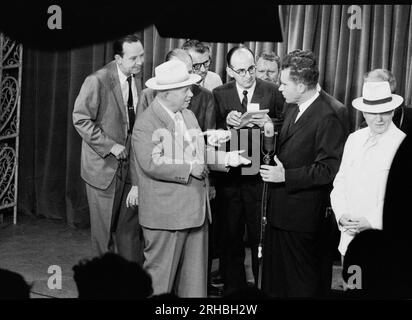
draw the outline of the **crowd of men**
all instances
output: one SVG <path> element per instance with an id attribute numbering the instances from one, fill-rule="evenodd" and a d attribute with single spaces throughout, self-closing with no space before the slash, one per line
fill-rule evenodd
<path id="1" fill-rule="evenodd" d="M 319 86 L 319 69 L 315 55 L 309 50 L 294 50 L 281 59 L 274 52 L 264 52 L 256 58 L 254 52 L 242 45 L 231 48 L 226 57 L 226 72 L 233 79 L 224 84 L 218 74 L 211 71 L 211 49 L 200 41 L 190 40 L 167 54 L 164 62 L 155 68 L 154 77 L 146 81 L 144 90 L 141 81 L 144 52 L 142 43 L 136 35 L 128 35 L 114 42 L 114 60 L 86 78 L 74 105 L 73 123 L 82 138 L 81 175 L 85 182 L 90 211 L 92 242 L 96 255 L 113 252 L 142 265 L 152 278 L 153 294 L 174 293 L 181 297 L 207 297 L 211 276 L 211 258 L 219 257 L 219 272 L 223 282 L 225 296 L 251 285 L 259 286 L 270 297 L 319 297 L 328 295 L 331 287 L 332 265 L 337 244 L 343 257 L 349 242 L 361 231 L 374 228 L 382 229 L 383 202 L 387 176 L 394 154 L 407 132 L 410 113 L 402 104 L 403 98 L 393 93 L 397 84 L 388 70 L 376 69 L 365 75 L 362 96 L 353 101 L 353 107 L 362 112 L 366 122 L 363 128 L 349 135 L 348 109 Z M 263 163 L 261 151 L 263 132 L 269 122 L 278 135 L 270 163 Z M 253 278 L 252 284 L 247 281 L 245 266 L 245 244 L 250 247 Z M 266 214 L 267 224 L 262 224 L 262 198 L 265 189 L 267 193 Z M 263 260 L 258 252 L 263 228 Z M 337 243 L 331 235 L 337 231 Z M 242 117 L 246 113 L 254 114 L 248 118 Z M 336 214 L 331 218 L 331 206 Z"/>

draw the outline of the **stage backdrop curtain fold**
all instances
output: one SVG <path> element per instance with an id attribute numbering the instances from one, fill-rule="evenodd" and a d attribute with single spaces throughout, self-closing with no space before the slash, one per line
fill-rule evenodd
<path id="1" fill-rule="evenodd" d="M 82 227 L 90 224 L 84 184 L 80 177 L 80 160 L 81 140 L 72 124 L 73 105 L 85 77 L 105 64 L 113 58 L 111 43 L 101 43 L 85 47 L 61 52 L 44 52 L 25 48 L 24 54 L 19 171 L 18 210 L 23 213 L 65 220 L 71 226 Z M 374 68 L 385 68 L 391 70 L 396 77 L 398 85 L 397 93 L 404 97 L 406 105 L 411 105 L 412 55 L 412 13 L 410 5 L 361 5 L 360 29 L 349 28 L 348 22 L 352 14 L 349 5 L 281 5 L 279 9 L 280 20 L 283 27 L 283 43 L 259 42 L 244 42 L 257 55 L 266 50 L 274 51 L 281 57 L 293 49 L 310 49 L 317 55 L 320 73 L 319 83 L 329 93 L 344 103 L 349 110 L 351 130 L 355 130 L 362 120 L 361 114 L 352 108 L 351 101 L 360 95 L 364 72 Z M 143 81 L 151 77 L 156 66 L 163 62 L 167 51 L 182 45 L 186 39 L 162 38 L 154 26 L 138 31 L 144 44 L 145 54 Z M 212 60 L 211 69 L 227 80 L 225 55 L 236 43 L 209 43 L 212 50 Z"/>

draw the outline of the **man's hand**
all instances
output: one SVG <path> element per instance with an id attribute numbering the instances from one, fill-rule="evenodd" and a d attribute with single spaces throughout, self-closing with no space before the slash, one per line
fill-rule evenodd
<path id="1" fill-rule="evenodd" d="M 240 155 L 240 154 L 244 152 L 246 150 L 238 150 L 236 151 L 227 152 L 226 154 L 225 161 L 225 165 L 228 166 L 233 167 L 237 167 L 241 165 L 247 165 L 251 163 L 252 162 L 248 159 Z"/>
<path id="2" fill-rule="evenodd" d="M 357 227 L 356 225 L 357 233 L 358 233 L 368 229 L 371 229 L 372 227 L 368 220 L 364 217 L 353 217 L 352 220 L 356 222 L 357 222 Z"/>
<path id="3" fill-rule="evenodd" d="M 262 115 L 257 114 L 252 116 L 252 119 L 249 124 L 253 124 L 259 126 L 260 128 L 263 127 L 266 122 L 270 122 L 272 121 L 270 117 L 266 114 Z"/>
<path id="4" fill-rule="evenodd" d="M 358 221 L 354 221 L 350 215 L 348 214 L 343 214 L 339 220 L 339 225 L 343 227 L 345 229 L 345 233 L 349 234 L 349 235 L 353 236 L 357 234 Z"/>
<path id="5" fill-rule="evenodd" d="M 127 196 L 126 201 L 126 207 L 128 208 L 132 206 L 137 206 L 138 204 L 138 187 L 133 185 Z"/>
<path id="6" fill-rule="evenodd" d="M 204 132 L 202 132 L 198 135 L 205 136 L 205 135 L 208 137 L 207 140 L 210 145 L 215 146 L 220 146 L 221 144 L 226 142 L 230 140 L 231 136 L 231 131 L 229 130 L 208 130 Z"/>
<path id="7" fill-rule="evenodd" d="M 209 186 L 209 200 L 213 200 L 216 196 L 216 190 L 214 186 Z"/>
<path id="8" fill-rule="evenodd" d="M 209 172 L 208 167 L 205 165 L 194 162 L 192 165 L 191 173 L 190 174 L 194 177 L 201 180 L 205 178 Z"/>
<path id="9" fill-rule="evenodd" d="M 234 110 L 227 115 L 226 121 L 227 125 L 234 127 L 238 127 L 239 126 L 241 122 L 240 120 L 242 113 L 238 111 Z"/>
<path id="10" fill-rule="evenodd" d="M 121 145 L 116 143 L 111 149 L 110 151 L 118 160 L 121 159 L 126 159 L 127 157 L 127 153 L 125 147 L 126 146 Z"/>
<path id="11" fill-rule="evenodd" d="M 283 165 L 277 157 L 275 155 L 274 159 L 277 165 L 278 166 L 261 165 L 260 174 L 264 182 L 267 182 L 280 183 L 285 181 L 285 171 Z"/>

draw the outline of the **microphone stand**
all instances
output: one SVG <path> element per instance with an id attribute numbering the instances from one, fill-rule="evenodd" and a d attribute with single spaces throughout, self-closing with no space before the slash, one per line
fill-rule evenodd
<path id="1" fill-rule="evenodd" d="M 267 221 L 266 212 L 267 214 L 267 203 L 268 183 L 263 181 L 263 187 L 261 205 L 261 219 L 260 238 L 258 248 L 258 263 L 259 267 L 258 280 L 258 288 L 262 290 L 262 274 L 263 270 L 262 266 L 263 258 L 263 252 L 265 232 Z M 264 164 L 269 165 L 270 163 L 270 159 L 274 156 L 276 148 L 277 140 L 277 130 L 274 133 L 274 147 L 273 151 L 265 152 L 264 147 L 264 132 L 262 132 L 261 147 L 261 151 L 263 155 L 263 160 Z"/>

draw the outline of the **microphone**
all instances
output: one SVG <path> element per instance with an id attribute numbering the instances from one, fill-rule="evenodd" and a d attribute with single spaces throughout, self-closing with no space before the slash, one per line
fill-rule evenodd
<path id="1" fill-rule="evenodd" d="M 264 136 L 263 140 L 264 144 L 264 151 L 266 151 L 266 153 L 272 153 L 274 150 L 274 135 L 275 135 L 274 131 L 274 127 L 273 123 L 268 121 L 264 125 Z"/>

